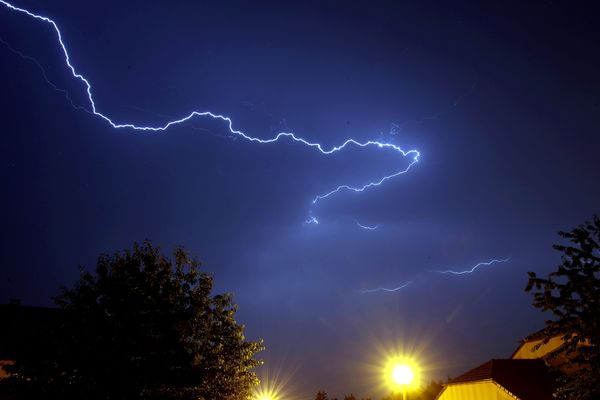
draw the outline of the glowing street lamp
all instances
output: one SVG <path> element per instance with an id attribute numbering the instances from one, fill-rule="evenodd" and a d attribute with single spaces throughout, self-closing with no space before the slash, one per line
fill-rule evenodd
<path id="1" fill-rule="evenodd" d="M 278 396 L 274 393 L 271 391 L 266 390 L 264 391 L 260 391 L 256 393 L 255 394 L 252 398 L 252 400 L 278 400 Z"/>
<path id="2" fill-rule="evenodd" d="M 405 365 L 396 365 L 392 371 L 392 377 L 395 383 L 399 385 L 407 385 L 411 383 L 414 378 L 414 375 L 412 371 L 409 366 Z"/>
<path id="3" fill-rule="evenodd" d="M 414 374 L 412 370 L 408 365 L 402 364 L 398 364 L 393 367 L 391 373 L 391 377 L 394 383 L 402 387 L 403 396 L 403 400 L 406 400 L 406 394 L 407 388 L 412 382 L 414 378 Z"/>

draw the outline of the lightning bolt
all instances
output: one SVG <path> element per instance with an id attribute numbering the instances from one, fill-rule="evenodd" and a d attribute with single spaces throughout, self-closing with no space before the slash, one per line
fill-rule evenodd
<path id="1" fill-rule="evenodd" d="M 77 105 L 76 108 L 82 109 L 102 119 L 114 129 L 129 129 L 137 131 L 148 131 L 152 132 L 165 131 L 173 126 L 183 124 L 194 118 L 209 118 L 224 122 L 230 133 L 252 142 L 263 144 L 275 143 L 284 137 L 316 150 L 325 155 L 330 155 L 342 150 L 348 146 L 355 146 L 363 148 L 370 147 L 393 151 L 404 157 L 408 157 L 411 161 L 406 168 L 385 176 L 377 180 L 359 186 L 341 185 L 332 190 L 314 197 L 309 212 L 309 219 L 305 224 L 318 224 L 318 220 L 312 215 L 312 208 L 317 202 L 342 191 L 362 192 L 370 188 L 381 185 L 388 180 L 408 172 L 411 167 L 419 161 L 420 154 L 418 150 L 410 150 L 406 151 L 395 144 L 370 140 L 362 142 L 352 139 L 348 139 L 340 145 L 326 148 L 319 143 L 309 141 L 290 132 L 279 132 L 273 138 L 263 139 L 249 135 L 240 130 L 234 129 L 232 120 L 226 116 L 208 111 L 193 111 L 187 115 L 158 126 L 138 125 L 131 123 L 116 122 L 98 110 L 92 92 L 92 86 L 86 77 L 77 71 L 72 63 L 71 58 L 63 39 L 61 31 L 55 21 L 48 17 L 36 14 L 26 9 L 18 7 L 4 0 L 0 0 L 0 4 L 11 10 L 28 16 L 34 19 L 50 24 L 56 33 L 57 40 L 62 50 L 65 63 L 74 78 L 83 84 L 89 101 L 89 109 Z M 68 96 L 67 92 L 60 89 L 50 82 L 40 64 L 34 59 L 11 48 L 11 50 L 25 58 L 32 59 L 41 69 L 45 79 L 56 89 L 64 92 L 71 104 L 75 106 Z"/>
<path id="2" fill-rule="evenodd" d="M 44 80 L 55 90 L 60 93 L 62 93 L 74 109 L 84 111 L 90 113 L 87 109 L 83 107 L 78 105 L 72 100 L 68 91 L 59 87 L 52 82 L 48 77 L 47 73 L 43 66 L 40 64 L 38 60 L 14 48 L 7 42 L 0 37 L 0 43 L 4 45 L 8 50 L 22 58 L 33 63 L 40 71 Z"/>
<path id="3" fill-rule="evenodd" d="M 471 95 L 471 94 L 475 89 L 479 82 L 479 80 L 475 80 L 472 84 L 469 90 L 465 93 L 456 98 L 452 104 L 447 110 L 439 112 L 433 115 L 423 116 L 420 118 L 407 120 L 401 123 L 392 123 L 389 133 L 391 135 L 397 135 L 404 131 L 406 126 L 411 125 L 421 125 L 428 121 L 438 120 L 454 112 L 454 110 L 458 108 L 465 98 Z"/>
<path id="4" fill-rule="evenodd" d="M 503 263 L 507 262 L 511 259 L 509 258 L 505 258 L 507 259 L 495 259 L 485 262 L 481 262 L 472 267 L 471 269 L 462 271 L 444 270 L 434 270 L 430 272 L 435 272 L 443 274 L 452 274 L 457 275 L 470 274 L 474 272 L 475 270 L 481 266 L 489 266 L 495 263 Z"/>
<path id="5" fill-rule="evenodd" d="M 318 225 L 319 223 L 318 219 L 315 217 L 311 215 L 310 214 L 310 218 L 303 223 L 306 225 L 308 225 L 313 224 Z"/>
<path id="6" fill-rule="evenodd" d="M 375 230 L 379 228 L 379 225 L 370 226 L 361 224 L 358 220 L 355 219 L 355 222 L 357 226 L 365 230 Z"/>
<path id="7" fill-rule="evenodd" d="M 473 273 L 475 270 L 481 266 L 489 266 L 495 263 L 502 263 L 510 261 L 510 257 L 505 259 L 495 259 L 488 261 L 484 262 L 480 262 L 468 270 L 461 271 L 445 270 L 431 270 L 428 272 L 434 272 L 444 274 L 449 274 L 460 275 Z M 400 286 L 393 288 L 389 288 L 381 287 L 372 289 L 368 289 L 360 290 L 360 293 L 364 294 L 380 292 L 395 292 L 400 290 L 406 287 L 414 281 L 408 281 L 408 282 Z"/>
<path id="8" fill-rule="evenodd" d="M 375 141 L 368 141 L 363 143 L 359 143 L 350 138 L 341 146 L 332 148 L 332 150 L 328 152 L 321 151 L 325 154 L 331 154 L 331 152 L 340 150 L 348 144 L 352 143 L 362 147 L 371 146 L 377 146 L 380 148 L 391 148 L 400 153 L 405 157 L 412 154 L 413 158 L 409 165 L 404 169 L 392 174 L 383 177 L 377 181 L 371 182 L 361 186 L 355 187 L 347 185 L 341 185 L 334 189 L 324 194 L 315 196 L 312 202 L 313 205 L 319 201 L 341 191 L 346 190 L 357 192 L 362 192 L 365 190 L 375 186 L 379 186 L 390 179 L 408 172 L 413 165 L 419 161 L 420 153 L 416 150 L 405 151 L 395 145 L 388 143 L 383 143 Z"/>
<path id="9" fill-rule="evenodd" d="M 373 289 L 367 289 L 359 291 L 363 294 L 373 293 L 378 292 L 395 292 L 400 290 L 408 286 L 408 285 L 412 283 L 412 280 L 408 282 L 395 288 L 389 288 L 381 287 Z"/>

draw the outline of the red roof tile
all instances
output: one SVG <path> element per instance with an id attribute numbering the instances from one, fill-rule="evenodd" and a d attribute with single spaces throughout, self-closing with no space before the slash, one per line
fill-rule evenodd
<path id="1" fill-rule="evenodd" d="M 556 386 L 556 375 L 550 371 L 542 360 L 534 359 L 529 360 L 525 359 L 493 359 L 449 381 L 448 385 L 486 380 L 492 380 L 522 400 L 553 400 L 552 394 Z"/>

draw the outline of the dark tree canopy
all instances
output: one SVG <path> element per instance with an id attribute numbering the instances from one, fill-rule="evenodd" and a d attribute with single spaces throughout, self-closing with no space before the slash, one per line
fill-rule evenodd
<path id="1" fill-rule="evenodd" d="M 262 349 L 262 343 L 245 340 L 242 326 L 235 321 L 236 306 L 230 294 L 211 295 L 214 278 L 199 269 L 200 264 L 179 247 L 174 251 L 172 260 L 162 255 L 159 249 L 146 242 L 120 253 L 100 256 L 94 273 L 83 270 L 77 283 L 70 289 L 64 288 L 55 301 L 61 310 L 59 317 L 44 341 L 22 349 L 16 363 L 11 369 L 12 376 L 3 383 L 20 398 L 135 399 L 247 399 L 258 380 L 252 369 L 260 364 L 253 356 Z"/>
<path id="2" fill-rule="evenodd" d="M 525 291 L 531 291 L 534 296 L 534 306 L 553 315 L 553 319 L 548 320 L 541 334 L 546 343 L 550 338 L 561 335 L 565 341 L 565 345 L 551 356 L 558 368 L 571 373 L 561 376 L 557 396 L 561 399 L 600 399 L 600 218 L 595 215 L 591 222 L 587 222 L 570 232 L 559 232 L 560 236 L 567 240 L 569 244 L 553 245 L 554 249 L 562 253 L 561 262 L 556 271 L 549 274 L 547 278 L 540 278 L 533 272 L 529 272 L 529 281 Z"/>

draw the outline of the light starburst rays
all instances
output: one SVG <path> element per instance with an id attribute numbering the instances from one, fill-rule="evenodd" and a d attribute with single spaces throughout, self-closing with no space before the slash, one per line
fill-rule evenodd
<path id="1" fill-rule="evenodd" d="M 435 353 L 436 338 L 440 333 L 434 322 L 408 321 L 400 316 L 391 320 L 374 314 L 370 316 L 369 324 L 362 326 L 371 328 L 358 334 L 356 347 L 362 349 L 357 356 L 357 361 L 351 364 L 353 373 L 362 377 L 369 388 L 367 393 L 374 398 L 380 398 L 385 397 L 399 390 L 398 384 L 395 380 L 394 371 L 399 365 L 407 365 L 413 373 L 413 379 L 407 387 L 408 391 L 417 390 L 424 383 L 436 376 L 440 367 L 439 363 L 434 357 Z"/>
<path id="2" fill-rule="evenodd" d="M 419 150 L 404 150 L 395 144 L 370 140 L 366 141 L 360 141 L 353 139 L 348 139 L 340 145 L 327 148 L 320 143 L 307 140 L 291 132 L 280 132 L 271 138 L 265 139 L 248 135 L 242 131 L 234 128 L 233 121 L 227 116 L 209 111 L 193 111 L 182 117 L 157 126 L 141 125 L 125 122 L 116 122 L 108 116 L 99 111 L 93 97 L 91 83 L 85 76 L 76 70 L 66 46 L 60 29 L 53 19 L 14 5 L 4 0 L 0 0 L 0 4 L 13 11 L 23 14 L 40 21 L 50 24 L 54 30 L 63 54 L 65 63 L 74 78 L 78 80 L 84 85 L 92 114 L 102 119 L 115 129 L 129 129 L 137 131 L 154 132 L 165 131 L 173 126 L 183 124 L 194 118 L 208 118 L 222 121 L 231 133 L 251 142 L 263 144 L 273 143 L 285 138 L 316 150 L 325 155 L 330 155 L 343 150 L 348 146 L 356 146 L 362 148 L 376 148 L 396 152 L 399 156 L 410 159 L 408 166 L 400 170 L 367 183 L 358 185 L 341 185 L 325 193 L 317 195 L 313 198 L 309 213 L 310 218 L 307 222 L 311 224 L 318 224 L 318 220 L 312 215 L 312 209 L 317 202 L 342 191 L 362 192 L 373 187 L 379 186 L 388 180 L 408 172 L 413 165 L 419 161 L 420 155 Z"/>
<path id="3" fill-rule="evenodd" d="M 298 366 L 294 367 L 289 366 L 294 362 L 283 362 L 281 358 L 279 363 L 268 362 L 256 372 L 260 382 L 258 386 L 254 388 L 252 395 L 250 400 L 305 400 L 303 396 L 297 392 L 298 388 L 294 387 L 293 382 L 293 378 L 297 372 Z"/>

